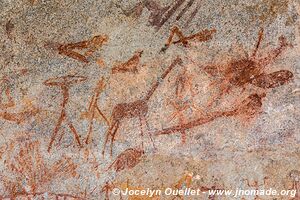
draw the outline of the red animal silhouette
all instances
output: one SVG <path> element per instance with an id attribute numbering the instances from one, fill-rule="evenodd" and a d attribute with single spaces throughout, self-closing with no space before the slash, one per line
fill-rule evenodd
<path id="1" fill-rule="evenodd" d="M 171 44 L 174 44 L 181 43 L 185 46 L 189 45 L 188 44 L 188 41 L 193 40 L 199 41 L 200 42 L 204 42 L 212 39 L 212 35 L 217 31 L 215 29 L 211 29 L 211 30 L 206 29 L 195 34 L 193 34 L 189 36 L 184 36 L 182 32 L 180 31 L 179 27 L 175 26 L 171 29 L 171 31 L 170 35 L 165 45 L 161 50 L 163 52 L 167 50 Z M 176 34 L 178 36 L 179 40 L 175 41 L 173 41 L 173 39 Z"/>
<path id="2" fill-rule="evenodd" d="M 140 64 L 140 59 L 143 52 L 144 51 L 136 51 L 134 55 L 127 61 L 123 63 L 120 63 L 116 65 L 112 68 L 112 74 L 121 73 L 129 72 L 133 73 L 137 73 L 138 71 L 138 67 Z"/>
<path id="3" fill-rule="evenodd" d="M 140 119 L 141 136 L 143 136 L 143 132 L 142 128 L 143 124 L 147 125 L 146 116 L 148 112 L 148 107 L 147 103 L 161 82 L 170 72 L 177 64 L 181 64 L 182 62 L 181 58 L 176 58 L 160 77 L 157 80 L 152 86 L 144 98 L 141 99 L 133 102 L 127 103 L 121 103 L 116 105 L 113 109 L 111 119 L 111 125 L 108 130 L 106 134 L 106 136 L 102 153 L 104 155 L 105 150 L 109 137 L 111 137 L 110 154 L 112 155 L 113 142 L 114 142 L 117 131 L 122 120 L 126 119 L 127 118 L 134 118 L 136 117 Z M 149 135 L 150 138 L 154 146 L 154 144 L 151 135 Z"/>
<path id="4" fill-rule="evenodd" d="M 261 94 L 256 94 L 256 93 L 249 96 L 240 103 L 234 106 L 232 109 L 224 111 L 216 111 L 203 115 L 197 119 L 181 124 L 160 130 L 155 132 L 154 135 L 159 135 L 170 134 L 184 131 L 184 130 L 196 127 L 213 121 L 218 118 L 223 117 L 239 116 L 243 116 L 248 118 L 252 118 L 256 115 L 255 114 L 259 113 L 262 105 L 262 98 L 266 97 L 265 93 Z"/>
<path id="5" fill-rule="evenodd" d="M 125 169 L 130 169 L 134 167 L 139 163 L 141 158 L 144 153 L 144 150 L 140 149 L 133 148 L 129 148 L 124 151 L 119 155 L 117 157 L 113 163 L 109 166 L 107 170 L 109 170 L 113 167 L 115 171 L 118 172 Z"/>
<path id="6" fill-rule="evenodd" d="M 217 98 L 221 98 L 225 94 L 232 90 L 233 87 L 243 88 L 243 92 L 247 84 L 252 84 L 256 86 L 264 89 L 277 87 L 286 83 L 291 80 L 293 76 L 292 72 L 286 70 L 282 70 L 268 74 L 265 73 L 265 68 L 273 61 L 289 46 L 286 40 L 283 36 L 279 37 L 280 45 L 279 47 L 269 52 L 267 56 L 262 58 L 257 58 L 256 55 L 262 40 L 263 36 L 263 29 L 261 29 L 259 33 L 258 41 L 254 50 L 250 58 L 247 54 L 246 58 L 237 59 L 233 60 L 226 65 L 221 66 L 211 65 L 204 67 L 204 70 L 209 74 L 214 77 L 221 75 L 220 80 L 215 81 L 210 85 L 218 85 L 220 93 L 216 92 L 212 97 L 208 104 L 209 107 L 213 105 Z"/>
<path id="7" fill-rule="evenodd" d="M 58 50 L 58 53 L 69 57 L 85 63 L 89 63 L 88 58 L 90 56 L 99 48 L 104 44 L 106 43 L 108 39 L 108 35 L 99 35 L 95 36 L 89 40 L 82 41 L 74 43 L 65 44 L 61 44 L 49 42 L 45 44 L 45 47 L 49 47 L 52 49 Z M 87 50 L 83 55 L 73 50 L 84 50 L 82 49 L 87 49 Z"/>

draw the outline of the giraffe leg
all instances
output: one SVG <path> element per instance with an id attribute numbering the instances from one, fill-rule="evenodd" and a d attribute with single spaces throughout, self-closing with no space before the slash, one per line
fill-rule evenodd
<path id="1" fill-rule="evenodd" d="M 106 146 L 109 138 L 111 135 L 111 133 L 117 122 L 116 121 L 113 123 L 112 124 L 109 128 L 106 134 L 106 136 L 103 149 L 102 151 L 102 155 L 104 155 Z"/>
<path id="2" fill-rule="evenodd" d="M 143 122 L 146 126 L 147 128 L 147 133 L 151 141 L 153 148 L 156 149 L 156 147 L 153 139 L 151 134 L 149 132 L 149 126 L 147 120 L 146 121 L 145 117 L 141 117 L 140 120 L 142 125 Z"/>
<path id="3" fill-rule="evenodd" d="M 142 119 L 143 118 L 139 117 L 140 127 L 141 135 L 142 143 L 142 147 L 144 150 L 144 137 L 143 126 Z"/>
<path id="4" fill-rule="evenodd" d="M 117 122 L 115 128 L 115 129 L 112 134 L 111 137 L 110 151 L 110 155 L 112 156 L 112 152 L 114 140 L 115 140 L 115 136 L 119 127 L 119 122 Z"/>

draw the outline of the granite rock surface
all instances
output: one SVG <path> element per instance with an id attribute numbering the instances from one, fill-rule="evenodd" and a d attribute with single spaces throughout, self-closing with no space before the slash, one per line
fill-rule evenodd
<path id="1" fill-rule="evenodd" d="M 300 24 L 300 4 L 299 0 L 146 0 L 73 1 L 69 0 L 0 0 L 0 199 L 192 199 L 300 199 L 300 126 L 299 122 Z M 174 191 L 187 188 L 201 191 L 199 195 L 116 195 L 116 188 L 123 190 L 164 190 L 169 187 Z M 279 191 L 288 190 L 294 194 L 282 195 L 209 195 L 210 190 L 266 190 L 270 188 Z"/>

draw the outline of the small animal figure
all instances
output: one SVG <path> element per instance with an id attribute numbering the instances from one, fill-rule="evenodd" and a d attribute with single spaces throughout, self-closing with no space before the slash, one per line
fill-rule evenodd
<path id="1" fill-rule="evenodd" d="M 113 67 L 112 70 L 112 74 L 120 73 L 124 73 L 128 72 L 133 73 L 137 73 L 138 71 L 138 67 L 140 64 L 140 59 L 143 52 L 144 51 L 137 51 L 129 60 L 123 63 L 118 64 Z"/>
<path id="2" fill-rule="evenodd" d="M 109 166 L 107 170 L 110 170 L 112 167 L 117 172 L 121 171 L 125 169 L 130 169 L 134 167 L 140 162 L 141 158 L 144 153 L 144 150 L 140 149 L 130 148 L 124 151 L 119 155 L 117 157 L 113 163 Z"/>
<path id="3" fill-rule="evenodd" d="M 64 55 L 84 63 L 89 63 L 88 58 L 90 56 L 99 48 L 103 45 L 108 41 L 108 36 L 106 35 L 97 35 L 92 38 L 92 39 L 74 43 L 64 44 L 55 43 L 49 42 L 45 44 L 45 46 L 58 51 L 59 54 Z M 73 50 L 84 50 L 82 49 L 87 49 L 87 51 L 86 52 L 82 54 L 75 51 Z"/>
<path id="4" fill-rule="evenodd" d="M 206 29 L 195 34 L 189 35 L 191 36 L 184 36 L 179 27 L 175 26 L 171 29 L 171 31 L 170 35 L 165 45 L 161 50 L 161 52 L 163 52 L 167 50 L 171 44 L 172 44 L 182 43 L 185 48 L 188 44 L 188 41 L 193 40 L 195 40 L 199 42 L 204 42 L 212 39 L 212 35 L 217 32 L 216 31 L 215 29 L 211 29 L 211 30 Z M 174 38 L 175 34 L 179 37 L 179 40 L 175 41 L 173 41 L 173 36 Z"/>

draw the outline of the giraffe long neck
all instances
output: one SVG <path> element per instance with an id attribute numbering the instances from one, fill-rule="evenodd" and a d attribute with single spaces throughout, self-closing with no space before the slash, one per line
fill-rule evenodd
<path id="1" fill-rule="evenodd" d="M 144 98 L 145 101 L 148 101 L 158 87 L 161 83 L 161 81 L 165 79 L 165 78 L 170 72 L 177 64 L 182 64 L 182 59 L 178 57 L 177 57 L 165 71 L 157 80 L 152 86 L 150 90 L 149 90 L 147 94 Z"/>

